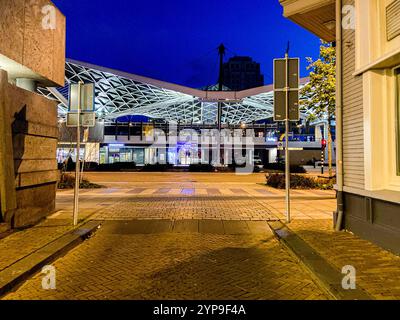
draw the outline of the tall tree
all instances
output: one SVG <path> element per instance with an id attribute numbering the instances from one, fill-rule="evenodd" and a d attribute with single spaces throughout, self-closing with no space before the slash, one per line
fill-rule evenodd
<path id="1" fill-rule="evenodd" d="M 328 149 L 329 176 L 332 177 L 332 132 L 331 123 L 335 118 L 336 92 L 336 51 L 332 44 L 328 43 L 322 41 L 320 48 L 320 55 L 319 59 L 314 61 L 311 57 L 307 58 L 308 65 L 307 70 L 310 70 L 310 81 L 302 88 L 301 93 L 306 98 L 301 100 L 301 108 L 308 111 L 309 116 L 308 117 L 310 121 L 317 120 L 327 120 L 328 124 L 328 138 L 327 136 Z"/>

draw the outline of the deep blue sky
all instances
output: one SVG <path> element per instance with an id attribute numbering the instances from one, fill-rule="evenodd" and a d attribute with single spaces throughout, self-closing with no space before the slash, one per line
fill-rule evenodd
<path id="1" fill-rule="evenodd" d="M 227 58 L 233 55 L 248 55 L 261 64 L 266 84 L 272 83 L 272 58 L 284 56 L 287 40 L 291 42 L 291 56 L 302 57 L 302 76 L 307 76 L 305 57 L 310 56 L 316 58 L 318 54 L 319 40 L 308 32 L 282 17 L 282 10 L 278 0 L 143 0 L 52 0 L 67 17 L 67 57 L 74 59 L 145 76 L 193 87 L 199 87 L 216 83 L 218 70 L 217 65 L 217 47 L 222 41 L 229 50 Z"/>

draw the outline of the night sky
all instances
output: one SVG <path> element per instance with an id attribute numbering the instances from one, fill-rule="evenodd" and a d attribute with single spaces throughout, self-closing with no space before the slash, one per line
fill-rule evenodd
<path id="1" fill-rule="evenodd" d="M 217 47 L 222 41 L 228 50 L 226 59 L 234 55 L 248 55 L 261 64 L 266 84 L 272 83 L 272 58 L 283 57 L 288 41 L 292 42 L 290 56 L 302 57 L 302 76 L 307 76 L 305 57 L 318 57 L 319 39 L 282 16 L 282 10 L 278 0 L 146 0 L 52 0 L 67 18 L 67 57 L 73 59 L 136 74 L 193 87 L 201 87 L 217 83 L 218 72 Z"/>

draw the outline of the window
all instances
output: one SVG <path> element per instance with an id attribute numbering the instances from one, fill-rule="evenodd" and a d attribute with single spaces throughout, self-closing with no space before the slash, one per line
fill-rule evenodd
<path id="1" fill-rule="evenodd" d="M 397 120 L 397 175 L 399 175 L 400 177 L 400 68 L 396 69 L 395 70 L 396 92 L 396 100 Z"/>

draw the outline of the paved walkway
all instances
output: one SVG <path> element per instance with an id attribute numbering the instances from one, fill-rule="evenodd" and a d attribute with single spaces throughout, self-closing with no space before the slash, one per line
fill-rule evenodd
<path id="1" fill-rule="evenodd" d="M 54 240 L 60 237 L 73 228 L 72 224 L 68 221 L 60 220 L 48 219 L 43 222 L 31 228 L 24 230 L 15 232 L 5 238 L 0 240 L 0 272 L 11 265 Z"/>
<path id="2" fill-rule="evenodd" d="M 57 271 L 57 290 L 47 291 L 41 288 L 41 273 L 25 283 L 14 293 L 7 295 L 6 299 L 221 299 L 327 299 L 326 295 L 314 282 L 311 277 L 273 235 L 267 224 L 268 220 L 278 219 L 268 201 L 274 199 L 275 203 L 283 202 L 283 192 L 262 186 L 263 176 L 259 175 L 241 177 L 228 174 L 94 174 L 89 180 L 104 184 L 109 188 L 96 190 L 84 190 L 81 195 L 81 208 L 87 218 L 103 220 L 103 226 L 94 236 L 54 263 Z M 61 191 L 57 198 L 57 212 L 51 218 L 60 221 L 71 220 L 73 191 Z M 308 198 L 332 198 L 326 201 L 334 201 L 332 193 L 314 194 L 299 191 L 295 200 L 304 201 Z"/>
<path id="3" fill-rule="evenodd" d="M 199 223 L 197 229 L 186 226 L 184 221 L 174 227 L 165 220 L 161 222 L 148 222 L 147 226 L 136 221 L 107 221 L 94 237 L 87 241 L 53 264 L 57 271 L 57 290 L 41 290 L 42 275 L 38 274 L 24 284 L 14 293 L 7 295 L 5 299 L 198 299 L 202 300 L 215 299 L 326 299 L 327 297 L 317 286 L 306 271 L 301 268 L 296 261 L 279 243 L 273 236 L 265 222 L 244 222 L 239 228 L 230 222 L 212 221 Z M 186 223 L 194 224 L 192 219 Z"/>
<path id="4" fill-rule="evenodd" d="M 376 299 L 389 299 L 400 300 L 400 256 L 395 255 L 369 242 L 347 232 L 343 232 L 337 233 L 332 230 L 332 220 L 296 220 L 288 227 L 292 230 L 311 246 L 324 258 L 340 271 L 345 266 L 349 265 L 354 267 L 356 271 L 356 285 L 364 290 L 369 294 Z"/>
<path id="5" fill-rule="evenodd" d="M 98 219 L 102 221 L 102 228 L 91 238 L 54 262 L 57 278 L 57 289 L 48 291 L 41 288 L 42 275 L 38 274 L 26 282 L 14 292 L 7 295 L 4 299 L 328 299 L 326 295 L 293 255 L 274 237 L 267 225 L 268 221 L 284 218 L 284 199 L 282 191 L 270 189 L 262 185 L 263 175 L 241 176 L 226 174 L 164 174 L 108 173 L 102 174 L 88 174 L 91 181 L 105 184 L 109 188 L 83 191 L 81 197 L 81 218 Z M 347 265 L 355 265 L 357 272 L 357 284 L 375 298 L 400 299 L 400 271 L 399 258 L 375 246 L 348 233 L 336 233 L 332 231 L 332 213 L 335 209 L 335 200 L 332 192 L 310 191 L 301 191 L 293 194 L 293 222 L 288 226 L 338 270 Z M 72 211 L 72 191 L 63 191 L 58 194 L 57 203 L 58 212 L 43 224 L 54 224 L 53 228 L 33 228 L 0 240 L 0 259 L 5 266 L 18 256 L 22 256 L 70 227 Z M 8 251 L 13 253 L 7 260 L 3 260 Z M 28 246 L 19 252 L 20 244 Z"/>
<path id="6" fill-rule="evenodd" d="M 86 190 L 82 192 L 81 199 L 94 202 L 100 199 L 114 201 L 113 205 L 106 211 L 95 216 L 98 219 L 112 220 L 117 219 L 206 219 L 229 220 L 271 220 L 284 217 L 285 207 L 285 191 L 264 186 L 265 174 L 256 174 L 240 176 L 234 174 L 224 173 L 211 174 L 206 173 L 87 173 L 85 177 L 91 181 L 107 186 L 107 189 Z M 336 203 L 334 191 L 307 190 L 295 190 L 291 192 L 293 201 L 292 214 L 293 219 L 331 219 Z M 58 196 L 58 209 L 65 211 L 71 210 L 73 190 L 61 191 Z"/>
<path id="7" fill-rule="evenodd" d="M 68 206 L 71 207 L 65 211 L 61 210 L 36 225 L 32 227 L 20 230 L 14 230 L 11 234 L 0 240 L 0 272 L 11 265 L 39 249 L 43 247 L 47 244 L 59 238 L 66 233 L 74 228 L 72 222 L 72 206 Z M 95 213 L 99 214 L 114 202 L 106 199 L 96 199 L 96 202 L 89 198 L 80 200 L 80 216 L 79 223 Z M 57 206 L 66 207 L 62 200 L 58 199 Z M 73 200 L 68 199 L 69 203 Z"/>

